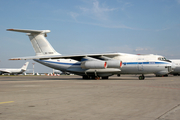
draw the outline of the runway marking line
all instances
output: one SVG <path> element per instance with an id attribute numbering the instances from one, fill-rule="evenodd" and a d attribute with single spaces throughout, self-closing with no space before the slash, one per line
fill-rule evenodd
<path id="1" fill-rule="evenodd" d="M 0 102 L 0 104 L 11 103 L 15 101 L 7 101 L 5 102 Z"/>

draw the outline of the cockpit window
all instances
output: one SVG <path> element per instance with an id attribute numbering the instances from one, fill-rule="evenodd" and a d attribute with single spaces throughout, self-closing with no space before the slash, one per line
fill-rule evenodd
<path id="1" fill-rule="evenodd" d="M 164 57 L 159 57 L 158 60 L 164 61 L 168 60 Z"/>
<path id="2" fill-rule="evenodd" d="M 159 57 L 158 60 L 165 61 L 170 61 L 168 60 L 164 57 Z"/>
<path id="3" fill-rule="evenodd" d="M 167 60 L 164 56 L 163 60 Z"/>

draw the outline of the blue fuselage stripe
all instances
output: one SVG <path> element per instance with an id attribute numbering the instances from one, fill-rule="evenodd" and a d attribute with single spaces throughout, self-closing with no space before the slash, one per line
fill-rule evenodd
<path id="1" fill-rule="evenodd" d="M 145 65 L 150 64 L 170 64 L 166 62 L 123 62 L 124 65 L 128 65 L 139 64 L 144 64 L 142 65 L 147 64 Z"/>
<path id="2" fill-rule="evenodd" d="M 142 65 L 147 65 L 150 64 L 150 65 L 153 65 L 153 64 L 170 64 L 166 62 L 123 62 L 123 65 L 138 65 L 139 64 L 139 65 L 142 64 Z M 38 61 L 41 61 L 41 62 L 54 63 L 54 64 L 62 64 L 62 65 L 81 65 L 81 63 L 68 63 L 66 62 L 66 63 L 65 62 L 54 62 L 54 61 L 38 60 Z M 36 59 L 37 60 L 37 59 Z"/>

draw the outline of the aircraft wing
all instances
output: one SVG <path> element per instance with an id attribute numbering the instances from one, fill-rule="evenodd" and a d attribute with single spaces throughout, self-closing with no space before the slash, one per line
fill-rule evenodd
<path id="1" fill-rule="evenodd" d="M 94 58 L 105 57 L 112 58 L 116 56 L 120 56 L 122 54 L 118 53 L 108 53 L 104 54 L 92 54 L 78 55 L 66 55 L 68 56 L 59 55 L 45 56 L 36 56 L 22 57 L 12 58 L 8 60 L 21 60 L 36 59 L 73 59 L 78 61 L 82 61 L 80 60 L 84 57 L 90 57 Z"/>

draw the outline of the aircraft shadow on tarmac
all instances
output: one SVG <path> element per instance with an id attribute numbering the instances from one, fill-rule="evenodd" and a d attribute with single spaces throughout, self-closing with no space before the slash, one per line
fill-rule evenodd
<path id="1" fill-rule="evenodd" d="M 83 80 L 81 81 L 88 80 L 92 80 L 96 81 L 96 79 L 83 79 L 79 76 L 2 76 L 4 77 L 0 77 L 1 78 L 0 81 L 33 81 L 42 80 L 40 81 L 47 80 Z M 119 77 L 113 76 L 108 78 L 110 79 L 100 79 L 101 81 L 104 80 L 102 81 L 107 80 L 139 80 L 138 77 L 138 75 L 135 75 L 131 76 L 125 76 Z M 145 76 L 145 80 L 156 80 L 161 77 L 149 76 Z"/>

